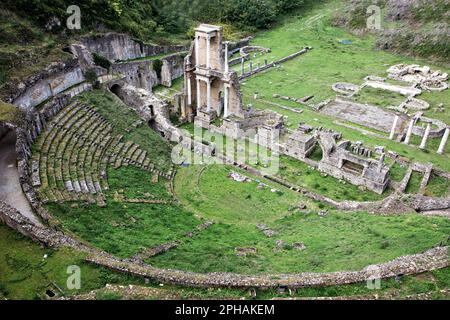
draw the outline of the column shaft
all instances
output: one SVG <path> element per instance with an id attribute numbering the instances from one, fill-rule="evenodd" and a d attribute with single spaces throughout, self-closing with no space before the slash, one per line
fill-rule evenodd
<path id="1" fill-rule="evenodd" d="M 200 81 L 197 77 L 196 81 L 197 89 L 197 110 L 200 110 L 201 106 L 201 102 L 200 89 Z"/>
<path id="2" fill-rule="evenodd" d="M 211 64 L 209 63 L 211 62 L 210 59 L 210 37 L 208 34 L 207 39 L 207 57 L 206 68 L 210 68 Z"/>
<path id="3" fill-rule="evenodd" d="M 197 66 L 199 66 L 199 38 L 197 35 L 195 38 L 195 61 L 196 59 L 195 64 Z"/>
<path id="4" fill-rule="evenodd" d="M 413 119 L 411 119 L 407 132 L 404 142 L 404 144 L 409 144 L 412 133 L 413 128 L 415 120 Z"/>
<path id="5" fill-rule="evenodd" d="M 224 116 L 225 118 L 228 117 L 228 97 L 229 93 L 228 91 L 229 89 L 227 85 L 225 85 L 224 90 Z"/>
<path id="6" fill-rule="evenodd" d="M 446 128 L 446 129 L 437 153 L 442 154 L 445 152 L 445 148 L 450 134 L 450 128 Z"/>
<path id="7" fill-rule="evenodd" d="M 399 117 L 396 115 L 393 123 L 389 139 L 391 140 L 394 139 L 396 129 Z"/>
<path id="8" fill-rule="evenodd" d="M 423 138 L 421 142 L 420 149 L 425 149 L 427 142 L 431 129 L 431 123 L 428 123 L 426 128 L 424 134 Z"/>
<path id="9" fill-rule="evenodd" d="M 228 73 L 229 72 L 228 57 L 228 44 L 226 41 L 225 46 L 225 64 L 224 69 L 225 67 L 225 73 Z"/>
<path id="10" fill-rule="evenodd" d="M 207 85 L 207 111 L 209 112 L 211 109 L 211 83 L 209 79 L 208 78 Z"/>
<path id="11" fill-rule="evenodd" d="M 192 94 L 191 89 L 192 91 L 191 84 L 191 79 L 189 75 L 187 75 L 187 87 L 188 101 L 188 105 L 191 105 L 192 103 Z"/>

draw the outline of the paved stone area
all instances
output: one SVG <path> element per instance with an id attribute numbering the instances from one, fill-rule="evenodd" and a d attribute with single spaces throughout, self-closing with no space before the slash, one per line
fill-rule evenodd
<path id="1" fill-rule="evenodd" d="M 389 133 L 392 127 L 393 121 L 394 123 L 395 114 L 378 107 L 369 105 L 355 103 L 353 102 L 341 100 L 337 100 L 332 102 L 321 109 L 321 113 L 358 124 L 384 132 Z M 403 120 L 400 118 L 397 128 L 402 127 Z"/>

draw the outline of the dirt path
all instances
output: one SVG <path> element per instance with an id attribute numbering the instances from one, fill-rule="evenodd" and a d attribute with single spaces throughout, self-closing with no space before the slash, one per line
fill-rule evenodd
<path id="1" fill-rule="evenodd" d="M 28 201 L 22 191 L 19 181 L 19 177 L 16 165 L 15 138 L 14 134 L 11 130 L 4 138 L 0 140 L 0 200 L 6 201 L 6 203 L 20 211 L 24 215 L 34 222 L 40 224 L 39 220 L 33 212 Z"/>

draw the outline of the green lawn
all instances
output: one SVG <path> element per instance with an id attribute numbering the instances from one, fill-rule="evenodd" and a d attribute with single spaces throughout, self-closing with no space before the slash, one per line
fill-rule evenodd
<path id="1" fill-rule="evenodd" d="M 83 254 L 66 248 L 62 248 L 58 250 L 44 249 L 16 232 L 0 222 L 0 297 L 3 296 L 9 299 L 42 299 L 47 298 L 46 293 L 47 287 L 61 295 L 69 295 L 82 293 L 103 287 L 107 283 L 123 283 L 130 282 L 133 278 L 123 275 L 114 273 L 102 268 L 95 267 L 84 262 L 84 258 Z M 78 265 L 81 269 L 81 290 L 69 290 L 66 285 L 68 275 L 67 268 L 72 265 Z M 61 289 L 63 293 L 59 292 L 55 285 Z M 48 258 L 43 258 L 45 254 Z"/>
<path id="2" fill-rule="evenodd" d="M 311 271 L 319 272 L 345 270 L 356 270 L 370 264 L 384 262 L 405 254 L 418 253 L 446 239 L 450 225 L 449 219 L 423 217 L 416 214 L 392 217 L 370 215 L 365 213 L 343 213 L 331 212 L 327 217 L 320 217 L 315 213 L 306 214 L 296 213 L 268 225 L 279 234 L 269 239 L 244 219 L 240 219 L 238 225 L 216 224 L 193 239 L 174 250 L 147 260 L 153 265 L 164 268 L 176 268 L 200 272 L 235 272 L 247 274 L 262 273 L 291 273 Z M 235 247 L 256 248 L 257 253 L 241 257 L 235 254 Z M 275 240 L 283 240 L 286 244 L 285 249 L 280 252 L 275 252 Z M 291 248 L 294 242 L 303 242 L 307 248 L 302 251 Z"/>
<path id="3" fill-rule="evenodd" d="M 396 182 L 401 182 L 404 177 L 406 173 L 407 169 L 407 168 L 397 163 L 395 163 L 395 164 L 391 166 L 389 173 L 392 180 Z"/>
<path id="4" fill-rule="evenodd" d="M 429 196 L 440 197 L 444 197 L 449 195 L 450 187 L 450 180 L 446 178 L 434 175 L 432 175 L 426 188 L 425 193 L 425 194 Z"/>
<path id="5" fill-rule="evenodd" d="M 421 182 L 423 178 L 423 173 L 417 172 L 418 171 L 413 171 L 410 178 L 409 182 L 405 191 L 410 194 L 417 193 L 419 190 Z"/>
<path id="6" fill-rule="evenodd" d="M 121 257 L 130 257 L 143 249 L 176 239 L 195 228 L 201 222 L 191 214 L 175 203 L 160 204 L 129 203 L 120 197 L 122 195 L 131 198 L 161 199 L 165 200 L 173 198 L 168 193 L 163 180 L 155 184 L 151 182 L 152 175 L 139 169 L 124 168 L 117 170 L 111 169 L 108 173 L 110 184 L 110 189 L 107 194 L 107 207 L 100 207 L 94 204 L 72 203 L 67 202 L 59 204 L 55 203 L 46 206 L 59 220 L 63 227 L 91 243 L 95 246 Z"/>
<path id="7" fill-rule="evenodd" d="M 259 179 L 232 167 L 220 165 L 204 166 L 196 165 L 191 166 L 178 169 L 175 181 L 175 192 L 185 206 L 191 208 L 206 218 L 230 224 L 242 224 L 244 220 L 246 224 L 253 224 L 270 222 L 289 214 L 293 207 L 301 203 L 306 203 L 313 208 L 318 208 L 306 198 L 274 183 L 263 180 L 268 186 L 261 190 L 257 188 Z M 228 176 L 234 170 L 254 180 L 250 182 L 237 182 Z M 271 192 L 271 189 L 276 189 L 282 192 Z"/>
<path id="8" fill-rule="evenodd" d="M 178 248 L 148 260 L 149 263 L 162 267 L 174 266 L 178 268 L 205 272 L 210 271 L 223 271 L 247 273 L 257 272 L 264 273 L 271 272 L 330 271 L 346 269 L 357 269 L 369 264 L 390 260 L 400 255 L 419 252 L 428 248 L 444 239 L 450 226 L 448 219 L 425 217 L 415 214 L 390 217 L 371 215 L 364 213 L 342 213 L 333 211 L 326 217 L 318 217 L 319 206 L 288 190 L 281 189 L 281 194 L 273 193 L 268 190 L 257 190 L 257 182 L 238 182 L 228 177 L 230 170 L 236 170 L 226 166 L 192 166 L 178 169 L 175 181 L 175 191 L 181 203 L 201 216 L 219 222 Z M 267 238 L 254 226 L 258 223 L 265 223 L 278 233 L 274 238 Z M 257 254 L 241 257 L 235 255 L 235 247 L 257 247 Z M 284 251 L 277 253 L 273 251 L 277 239 L 284 240 L 288 245 Z M 307 248 L 303 251 L 298 251 L 290 247 L 295 242 L 304 242 Z M 306 204 L 305 214 L 295 209 L 300 203 Z M 250 174 L 243 172 L 247 177 L 252 178 Z"/>
<path id="9" fill-rule="evenodd" d="M 353 96 L 354 100 L 359 103 L 366 103 L 370 105 L 373 105 L 385 108 L 393 106 L 394 107 L 399 106 L 402 102 L 406 100 L 406 97 L 402 95 L 397 93 L 379 89 L 368 87 L 363 88 L 363 89 Z"/>

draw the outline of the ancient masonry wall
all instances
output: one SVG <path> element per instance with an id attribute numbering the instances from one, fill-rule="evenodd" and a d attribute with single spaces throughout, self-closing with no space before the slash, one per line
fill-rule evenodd
<path id="1" fill-rule="evenodd" d="M 13 104 L 25 110 L 30 110 L 30 108 L 36 106 L 54 96 L 75 85 L 84 81 L 84 76 L 79 63 L 78 59 L 71 59 L 64 62 L 59 62 L 53 63 L 41 72 L 26 79 L 18 84 L 5 99 L 6 102 Z"/>
<path id="2" fill-rule="evenodd" d="M 82 37 L 81 42 L 90 51 L 98 54 L 112 61 L 123 60 L 121 61 L 163 54 L 173 52 L 188 51 L 188 46 L 173 45 L 161 46 L 152 44 L 148 44 L 135 40 L 126 34 L 112 33 L 105 34 L 95 35 Z"/>
<path id="3" fill-rule="evenodd" d="M 168 87 L 172 86 L 172 81 L 182 76 L 183 75 L 184 55 L 183 53 L 177 53 L 161 58 L 162 66 L 159 75 L 154 67 L 156 61 L 152 60 L 130 61 L 118 63 L 114 63 L 112 66 L 112 73 L 119 73 L 125 76 L 127 83 L 136 87 L 144 89 L 151 92 L 153 87 L 160 84 Z"/>

